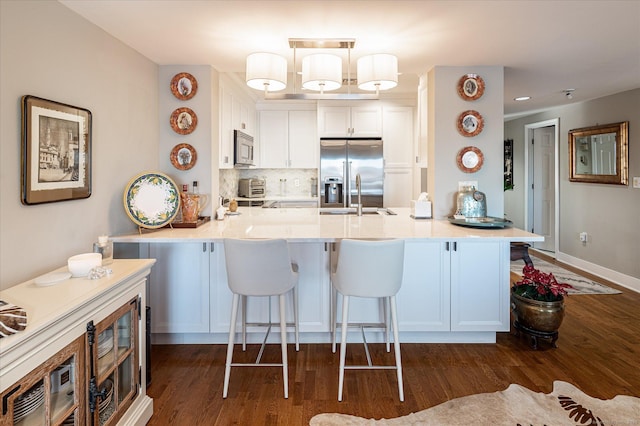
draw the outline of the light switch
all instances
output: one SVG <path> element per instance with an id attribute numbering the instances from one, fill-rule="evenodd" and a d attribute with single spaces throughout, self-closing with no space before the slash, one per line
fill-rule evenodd
<path id="1" fill-rule="evenodd" d="M 633 177 L 633 188 L 639 188 L 640 190 L 640 177 Z"/>

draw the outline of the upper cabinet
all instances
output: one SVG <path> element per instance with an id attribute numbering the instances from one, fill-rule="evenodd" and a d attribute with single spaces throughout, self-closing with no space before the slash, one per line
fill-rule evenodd
<path id="1" fill-rule="evenodd" d="M 382 107 L 377 103 L 367 103 L 366 105 L 352 106 L 326 106 L 320 105 L 318 108 L 318 131 L 319 137 L 382 137 Z"/>
<path id="2" fill-rule="evenodd" d="M 383 135 L 385 168 L 406 167 L 412 167 L 414 163 L 413 150 L 414 146 L 414 122 L 413 117 L 414 111 L 413 107 L 405 106 L 389 106 L 385 105 L 383 108 Z"/>
<path id="3" fill-rule="evenodd" d="M 259 146 L 260 158 L 259 167 L 264 168 L 318 168 L 318 155 L 319 145 L 317 135 L 317 118 L 316 111 L 300 109 L 294 110 L 287 109 L 285 110 L 262 110 L 258 112 L 259 122 Z"/>
<path id="4" fill-rule="evenodd" d="M 252 136 L 255 136 L 255 124 L 256 110 L 254 102 L 224 76 L 220 76 L 220 135 L 219 168 L 234 168 L 234 155 L 233 130 L 240 130 Z"/>

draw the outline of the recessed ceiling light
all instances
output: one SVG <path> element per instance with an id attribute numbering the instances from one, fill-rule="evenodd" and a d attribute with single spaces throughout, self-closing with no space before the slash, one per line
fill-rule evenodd
<path id="1" fill-rule="evenodd" d="M 522 97 L 517 97 L 513 99 L 516 101 L 524 101 L 529 100 L 532 98 L 529 96 L 520 96 Z"/>

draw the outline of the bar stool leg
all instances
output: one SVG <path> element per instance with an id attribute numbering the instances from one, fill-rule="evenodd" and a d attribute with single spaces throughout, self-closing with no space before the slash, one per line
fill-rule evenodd
<path id="1" fill-rule="evenodd" d="M 340 351 L 339 381 L 338 401 L 342 401 L 344 379 L 344 375 L 346 355 L 347 334 L 348 314 L 349 296 L 343 295 L 342 300 L 343 305 L 342 310 L 341 338 Z"/>
<path id="2" fill-rule="evenodd" d="M 402 403 L 404 400 L 403 382 L 402 373 L 402 368 L 401 359 L 400 344 L 398 335 L 397 318 L 396 300 L 395 296 L 391 296 L 390 299 L 391 317 L 394 339 L 394 347 L 396 363 L 397 373 L 398 386 L 399 390 L 399 399 Z"/>
<path id="3" fill-rule="evenodd" d="M 337 323 L 337 307 L 338 293 L 336 289 L 332 287 L 332 312 L 333 316 L 332 321 L 333 321 L 332 338 L 332 353 L 336 353 L 336 345 Z"/>
<path id="4" fill-rule="evenodd" d="M 293 289 L 293 300 L 294 316 L 295 338 L 295 347 L 296 351 L 299 351 L 299 313 L 298 294 L 297 285 Z"/>
<path id="5" fill-rule="evenodd" d="M 246 333 L 247 313 L 247 307 L 248 301 L 247 303 L 248 297 L 244 295 L 242 297 L 241 295 L 242 303 L 242 350 L 246 352 Z"/>
<path id="6" fill-rule="evenodd" d="M 283 377 L 284 389 L 284 398 L 287 399 L 288 397 L 288 371 L 287 348 L 287 341 L 286 337 L 287 333 L 286 325 L 285 310 L 285 295 L 281 294 L 279 297 L 280 319 L 281 342 L 282 358 Z"/>
<path id="7" fill-rule="evenodd" d="M 236 323 L 238 310 L 239 298 L 239 294 L 233 294 L 232 309 L 228 345 L 225 366 L 225 374 L 223 392 L 223 398 L 227 398 L 230 375 L 233 352 Z"/>
<path id="8" fill-rule="evenodd" d="M 385 297 L 381 299 L 383 306 L 383 311 L 384 321 L 386 340 L 386 351 L 390 353 L 390 329 L 389 312 L 388 308 L 389 298 Z"/>

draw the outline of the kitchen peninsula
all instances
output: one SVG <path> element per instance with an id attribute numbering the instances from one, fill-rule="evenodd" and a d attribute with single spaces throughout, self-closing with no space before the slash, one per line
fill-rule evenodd
<path id="1" fill-rule="evenodd" d="M 321 343 L 330 342 L 331 320 L 331 297 L 330 270 L 335 263 L 340 240 L 345 238 L 364 239 L 402 238 L 406 240 L 404 281 L 397 297 L 400 335 L 402 342 L 495 342 L 496 332 L 510 330 L 509 293 L 510 242 L 542 241 L 543 237 L 516 228 L 494 229 L 478 229 L 452 225 L 446 220 L 413 220 L 409 208 L 392 208 L 392 216 L 383 211 L 360 216 L 347 214 L 321 214 L 317 208 L 239 208 L 239 214 L 227 216 L 223 221 L 211 221 L 197 228 L 149 230 L 114 237 L 117 251 L 132 257 L 155 258 L 157 262 L 151 273 L 148 298 L 153 312 L 151 329 L 154 343 L 226 343 L 228 330 L 232 295 L 227 286 L 223 244 L 224 238 L 283 238 L 289 241 L 292 259 L 299 267 L 300 328 L 302 342 Z M 353 304 L 354 317 L 362 321 L 380 322 L 382 310 L 371 309 L 370 300 L 364 299 Z M 266 299 L 250 310 L 256 315 L 250 321 L 268 319 L 270 301 Z M 248 341 L 258 341 L 263 335 L 249 333 Z M 380 333 L 367 340 L 378 341 L 383 337 Z M 377 312 L 372 318 L 370 311 Z"/>

